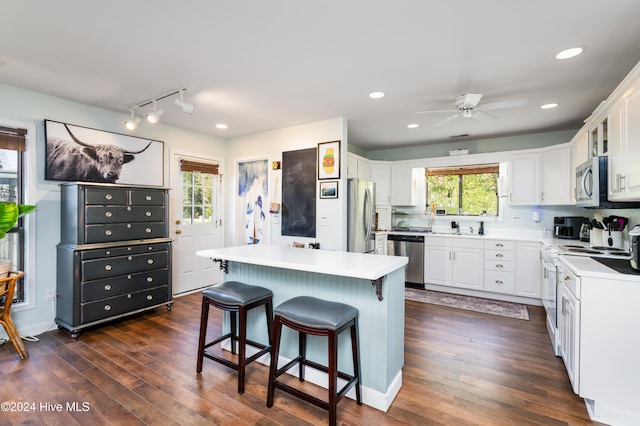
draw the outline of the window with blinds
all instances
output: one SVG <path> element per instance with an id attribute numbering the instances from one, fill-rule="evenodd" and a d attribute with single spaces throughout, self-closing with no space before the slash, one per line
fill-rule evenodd
<path id="1" fill-rule="evenodd" d="M 425 169 L 426 189 L 426 196 L 428 208 L 444 209 L 447 215 L 498 215 L 498 206 L 497 181 L 499 174 L 499 165 L 494 163 L 489 165 L 479 165 L 432 169 Z"/>
<path id="2" fill-rule="evenodd" d="M 22 204 L 24 196 L 23 179 L 23 164 L 27 133 L 25 129 L 12 128 L 0 126 L 0 201 L 8 201 Z M 20 218 L 16 226 L 7 233 L 6 237 L 0 240 L 0 259 L 6 259 L 12 262 L 11 270 L 24 270 L 24 236 L 23 219 Z M 19 302 L 24 301 L 24 284 L 21 279 L 17 287 L 14 301 Z"/>

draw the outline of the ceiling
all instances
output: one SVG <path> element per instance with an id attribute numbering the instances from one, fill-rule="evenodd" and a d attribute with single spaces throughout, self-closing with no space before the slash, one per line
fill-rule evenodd
<path id="1" fill-rule="evenodd" d="M 197 105 L 190 116 L 171 104 L 175 96 L 158 102 L 165 111 L 161 122 L 219 137 L 228 138 L 339 117 L 348 119 L 348 141 L 366 151 L 443 142 L 458 134 L 478 139 L 579 128 L 584 120 L 640 60 L 640 2 L 636 0 L 611 0 L 604 2 L 577 0 L 514 1 L 510 0 L 364 0 L 307 2 L 298 0 L 246 1 L 190 1 L 174 2 L 111 0 L 107 2 L 34 0 L 20 1 L 2 0 L 3 20 L 0 31 L 0 82 L 122 113 L 125 119 L 131 106 L 186 86 L 185 100 Z M 498 118 L 490 121 L 457 118 L 435 127 L 448 113 L 416 115 L 417 111 L 451 109 L 457 96 L 466 93 L 484 94 L 480 104 L 526 98 L 528 105 L 491 111 Z M 559 50 L 575 46 L 584 47 L 584 54 L 561 62 L 553 57 Z M 371 91 L 384 91 L 385 98 L 374 100 L 367 96 Z M 543 111 L 539 105 L 557 101 L 558 108 Z M 216 129 L 217 122 L 229 125 L 227 130 Z M 136 112 L 141 115 L 151 109 L 147 106 Z M 406 128 L 411 123 L 420 124 L 416 129 Z"/>

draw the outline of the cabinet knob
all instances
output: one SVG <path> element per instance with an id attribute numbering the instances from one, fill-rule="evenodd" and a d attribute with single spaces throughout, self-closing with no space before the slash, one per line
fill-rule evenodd
<path id="1" fill-rule="evenodd" d="M 152 199 L 153 198 L 149 195 L 148 195 L 144 198 L 148 201 L 151 201 Z"/>
<path id="2" fill-rule="evenodd" d="M 106 236 L 110 236 L 112 235 L 112 231 L 110 230 L 106 230 L 105 233 Z"/>
<path id="3" fill-rule="evenodd" d="M 176 226 L 177 225 L 181 224 L 181 220 L 177 219 L 175 222 Z"/>
<path id="4" fill-rule="evenodd" d="M 151 233 L 152 231 L 152 229 L 150 228 L 145 228 L 145 232 L 147 233 Z"/>
<path id="5" fill-rule="evenodd" d="M 500 258 L 503 257 L 503 254 L 499 253 L 498 252 L 495 256 Z"/>
<path id="6" fill-rule="evenodd" d="M 151 283 L 153 280 L 153 278 L 151 277 L 147 277 L 146 280 L 147 282 Z"/>
<path id="7" fill-rule="evenodd" d="M 152 295 L 148 295 L 147 294 L 146 299 L 150 301 L 151 299 L 152 301 L 153 297 Z"/>
<path id="8" fill-rule="evenodd" d="M 110 311 L 112 309 L 110 305 L 105 305 L 104 308 L 105 311 Z"/>
<path id="9" fill-rule="evenodd" d="M 106 213 L 105 211 L 105 216 L 108 218 L 112 217 L 112 212 L 108 211 Z"/>
<path id="10" fill-rule="evenodd" d="M 104 286 L 105 291 L 110 291 L 112 289 L 111 285 L 108 284 Z"/>
<path id="11" fill-rule="evenodd" d="M 127 259 L 127 260 L 131 261 L 132 260 L 132 256 L 128 256 Z"/>
<path id="12" fill-rule="evenodd" d="M 148 259 L 147 262 L 149 265 L 153 264 L 154 262 L 154 260 L 152 259 Z"/>
<path id="13" fill-rule="evenodd" d="M 494 245 L 497 247 L 501 247 L 505 246 L 501 243 L 498 243 Z"/>
<path id="14" fill-rule="evenodd" d="M 149 211 L 145 212 L 145 214 L 147 217 L 151 217 L 152 215 L 153 214 Z"/>
<path id="15" fill-rule="evenodd" d="M 113 196 L 110 194 L 106 194 L 105 197 L 106 200 L 112 200 Z"/>
<path id="16" fill-rule="evenodd" d="M 498 284 L 503 284 L 503 281 L 501 280 L 495 280 L 495 283 Z"/>
<path id="17" fill-rule="evenodd" d="M 131 229 L 132 225 L 131 224 L 127 224 L 126 227 L 129 229 Z"/>
<path id="18" fill-rule="evenodd" d="M 129 206 L 127 206 L 126 210 L 129 211 L 131 211 L 133 209 Z"/>
<path id="19" fill-rule="evenodd" d="M 179 235 L 181 234 L 181 230 L 178 229 L 174 232 Z"/>
<path id="20" fill-rule="evenodd" d="M 112 266 L 110 265 L 105 265 L 104 269 L 107 271 L 111 271 L 112 270 Z"/>

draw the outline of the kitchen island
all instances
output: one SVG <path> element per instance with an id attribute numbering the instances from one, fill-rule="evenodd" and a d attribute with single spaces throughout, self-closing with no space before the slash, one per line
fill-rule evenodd
<path id="1" fill-rule="evenodd" d="M 350 304 L 359 310 L 359 331 L 363 403 L 386 412 L 402 385 L 402 369 L 404 362 L 404 288 L 406 257 L 383 256 L 370 254 L 294 248 L 259 244 L 197 251 L 197 255 L 217 261 L 226 274 L 224 281 L 238 281 L 271 289 L 274 294 L 273 301 L 275 306 L 293 297 L 304 295 Z M 262 310 L 249 311 L 247 337 L 260 342 L 266 341 L 267 332 Z M 298 354 L 297 334 L 284 328 L 279 365 L 283 365 Z M 316 336 L 307 336 L 307 351 L 310 358 L 326 365 L 327 359 L 327 340 Z M 346 373 L 351 374 L 351 349 L 349 333 L 341 333 L 339 343 L 339 365 Z M 327 387 L 326 374 L 307 368 L 306 379 L 321 386 Z M 353 388 L 348 395 L 354 399 Z M 226 316 L 224 326 L 228 327 Z"/>

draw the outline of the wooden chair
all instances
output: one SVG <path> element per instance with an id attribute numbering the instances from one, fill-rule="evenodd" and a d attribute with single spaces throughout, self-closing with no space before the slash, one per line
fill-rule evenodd
<path id="1" fill-rule="evenodd" d="M 0 299 L 4 299 L 4 304 L 0 306 L 0 321 L 13 345 L 18 353 L 21 359 L 25 359 L 29 357 L 29 354 L 10 316 L 10 310 L 13 300 L 17 280 L 24 276 L 24 272 L 9 272 L 9 277 L 0 278 Z"/>

